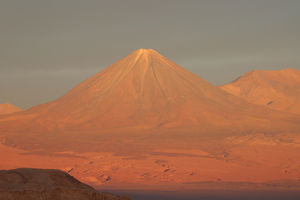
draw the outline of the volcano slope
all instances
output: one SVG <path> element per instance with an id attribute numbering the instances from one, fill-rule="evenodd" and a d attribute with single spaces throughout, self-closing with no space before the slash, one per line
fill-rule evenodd
<path id="1" fill-rule="evenodd" d="M 255 70 L 247 73 L 243 76 L 239 78 L 235 81 L 231 83 L 221 86 L 221 90 L 222 89 L 236 96 L 238 96 L 251 103 L 259 105 L 264 105 L 270 108 L 282 111 L 291 112 L 291 113 L 300 114 L 300 71 L 292 68 L 288 68 L 283 70 L 275 71 L 271 71 Z"/>
<path id="2" fill-rule="evenodd" d="M 5 104 L 0 104 L 0 115 L 7 114 L 9 114 L 22 111 L 22 109 L 17 107 L 13 105 L 8 103 L 3 103 Z"/>
<path id="3" fill-rule="evenodd" d="M 112 187 L 122 189 L 128 187 L 173 188 L 180 185 L 180 188 L 219 187 L 252 187 L 253 183 L 260 183 L 259 187 L 283 187 L 298 188 L 298 181 L 300 177 L 299 144 L 299 116 L 251 104 L 208 83 L 196 75 L 184 69 L 151 49 L 141 49 L 134 52 L 81 83 L 58 100 L 34 107 L 29 110 L 0 118 L 1 143 L 0 154 L 4 161 L 0 163 L 0 168 L 34 167 L 39 168 L 56 168 L 65 170 L 82 181 L 98 187 Z"/>

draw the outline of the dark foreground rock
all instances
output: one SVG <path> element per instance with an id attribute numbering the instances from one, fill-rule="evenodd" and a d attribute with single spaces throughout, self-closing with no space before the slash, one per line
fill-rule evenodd
<path id="1" fill-rule="evenodd" d="M 21 169 L 5 170 L 0 170 L 0 200 L 129 200 L 130 198 L 126 197 L 122 197 L 106 193 L 99 192 L 87 185 L 82 183 L 73 177 L 63 171 L 50 169 L 41 169 L 19 168 Z"/>

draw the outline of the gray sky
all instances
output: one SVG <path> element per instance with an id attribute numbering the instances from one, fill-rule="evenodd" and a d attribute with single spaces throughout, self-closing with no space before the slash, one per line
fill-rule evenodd
<path id="1" fill-rule="evenodd" d="M 300 69 L 300 0 L 292 0 L 179 0 L 94 0 L 0 0 L 0 103 L 9 102 L 21 107 L 26 108 L 58 98 L 80 82 L 130 53 L 139 48 L 153 48 L 176 63 L 197 74 L 206 80 L 216 85 L 224 84 L 231 81 L 249 70 L 258 69 L 276 70 L 288 67 Z"/>

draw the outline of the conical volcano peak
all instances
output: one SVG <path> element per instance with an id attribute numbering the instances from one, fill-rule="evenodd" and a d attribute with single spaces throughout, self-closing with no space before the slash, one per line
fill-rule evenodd
<path id="1" fill-rule="evenodd" d="M 173 126 L 181 124 L 193 124 L 199 122 L 201 118 L 205 118 L 203 114 L 203 107 L 206 107 L 206 114 L 216 109 L 210 102 L 216 102 L 218 109 L 223 113 L 223 101 L 220 96 L 227 99 L 228 95 L 219 89 L 192 73 L 186 70 L 162 55 L 151 49 L 138 49 L 122 59 L 114 63 L 98 73 L 78 85 L 65 95 L 59 99 L 44 106 L 40 106 L 33 109 L 29 112 L 37 112 L 44 116 L 50 120 L 54 119 L 60 121 L 67 126 L 74 124 L 78 125 L 85 122 L 93 127 L 111 128 L 119 126 L 154 126 L 172 121 Z M 193 115 L 188 113 L 193 111 Z"/>
<path id="2" fill-rule="evenodd" d="M 146 73 L 147 69 L 151 70 L 147 72 L 153 71 L 156 68 L 166 67 L 169 66 L 169 67 L 175 64 L 171 61 L 156 51 L 152 49 L 146 49 L 142 48 L 137 50 L 136 50 L 131 53 L 120 61 L 116 66 L 116 64 L 110 65 L 123 71 L 127 69 L 128 70 L 130 70 L 128 72 L 134 69 L 140 68 L 139 75 Z"/>
<path id="3" fill-rule="evenodd" d="M 135 55 L 135 57 L 139 57 L 143 56 L 141 57 L 155 56 L 164 57 L 161 55 L 156 51 L 152 49 L 147 49 L 141 48 L 131 53 Z"/>
<path id="4" fill-rule="evenodd" d="M 137 53 L 142 54 L 147 54 L 154 53 L 158 54 L 159 53 L 152 49 L 139 48 L 141 49 L 136 50 Z"/>
<path id="5" fill-rule="evenodd" d="M 138 49 L 127 56 L 109 66 L 105 69 L 84 81 L 58 100 L 31 109 L 26 113 L 32 113 L 41 118 L 45 119 L 45 123 L 59 124 L 60 127 L 76 127 L 82 129 L 93 127 L 93 129 L 124 127 L 154 127 L 158 126 L 163 127 L 192 126 L 218 123 L 226 118 L 225 123 L 231 124 L 232 120 L 228 118 L 227 113 L 232 113 L 233 108 L 237 108 L 233 117 L 244 116 L 244 110 L 248 110 L 249 104 L 223 91 L 207 82 L 198 76 L 188 71 L 155 51 L 151 49 Z"/>

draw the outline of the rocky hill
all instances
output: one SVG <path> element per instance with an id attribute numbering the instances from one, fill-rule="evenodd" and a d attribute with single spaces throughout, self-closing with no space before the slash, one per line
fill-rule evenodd
<path id="1" fill-rule="evenodd" d="M 21 169 L 7 170 L 0 170 L 0 199 L 11 200 L 129 200 L 129 198 L 116 196 L 108 193 L 102 193 L 97 191 L 91 187 L 87 185 L 82 183 L 74 178 L 68 174 L 59 170 L 47 169 L 42 169 L 20 168 Z"/>

